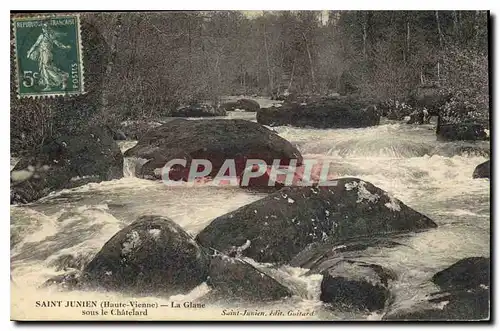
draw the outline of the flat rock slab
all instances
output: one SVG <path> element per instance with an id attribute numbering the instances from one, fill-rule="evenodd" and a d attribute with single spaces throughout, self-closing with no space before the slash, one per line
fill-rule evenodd
<path id="1" fill-rule="evenodd" d="M 361 310 L 375 311 L 383 309 L 390 298 L 389 281 L 395 279 L 395 275 L 379 265 L 357 261 L 348 260 L 344 260 L 321 272 L 323 276 L 321 287 L 321 291 L 320 300 L 338 308 L 355 308 Z"/>

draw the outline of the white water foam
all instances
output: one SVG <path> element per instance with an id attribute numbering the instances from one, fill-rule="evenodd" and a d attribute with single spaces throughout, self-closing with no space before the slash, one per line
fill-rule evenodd
<path id="1" fill-rule="evenodd" d="M 402 245 L 390 248 L 370 248 L 356 254 L 357 259 L 382 265 L 397 274 L 397 280 L 390 285 L 395 298 L 394 308 L 409 306 L 435 288 L 428 280 L 434 273 L 464 257 L 489 255 L 490 208 L 489 203 L 490 181 L 471 178 L 476 165 L 487 160 L 487 156 L 466 154 L 447 155 L 461 150 L 457 144 L 437 143 L 433 130 L 426 126 L 415 127 L 398 124 L 386 124 L 377 127 L 360 129 L 324 130 L 275 127 L 281 136 L 297 144 L 305 158 L 314 158 L 333 161 L 330 172 L 340 177 L 358 177 L 383 189 L 404 203 L 433 219 L 439 225 L 437 229 L 412 235 L 398 240 Z M 49 295 L 53 298 L 132 300 L 138 299 L 118 293 L 83 292 L 59 293 L 52 288 L 42 289 L 37 288 L 49 278 L 60 273 L 53 264 L 65 255 L 91 257 L 118 231 L 141 215 L 156 214 L 170 217 L 194 236 L 215 218 L 261 198 L 266 194 L 254 194 L 238 188 L 224 187 L 168 187 L 160 182 L 141 179 L 131 176 L 132 163 L 126 163 L 125 172 L 128 176 L 119 180 L 88 184 L 74 189 L 55 192 L 33 204 L 11 207 L 11 228 L 21 237 L 12 248 L 12 278 L 20 287 L 15 289 L 17 298 L 24 296 L 13 309 L 21 314 L 24 308 L 31 310 L 33 301 Z M 285 266 L 277 268 L 254 262 L 256 267 L 270 274 L 293 290 L 296 296 L 284 302 L 260 304 L 260 307 L 285 309 L 301 307 L 318 311 L 317 319 L 381 319 L 380 313 L 367 314 L 349 311 L 332 311 L 324 307 L 319 300 L 320 275 L 305 276 L 307 270 Z M 220 318 L 222 306 L 215 305 L 202 312 L 190 312 L 190 318 Z M 197 298 L 209 290 L 201 285 L 182 299 Z M 170 298 L 140 298 L 141 302 L 149 300 L 168 303 Z M 121 142 L 122 151 L 133 146 L 134 142 Z M 478 143 L 478 149 L 485 149 L 484 143 Z"/>

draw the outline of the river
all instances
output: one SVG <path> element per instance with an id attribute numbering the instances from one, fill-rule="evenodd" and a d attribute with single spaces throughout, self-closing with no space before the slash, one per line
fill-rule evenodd
<path id="1" fill-rule="evenodd" d="M 465 257 L 476 256 L 490 257 L 490 181 L 482 179 L 471 179 L 475 167 L 489 158 L 489 142 L 468 143 L 462 142 L 445 143 L 436 141 L 434 124 L 415 126 L 383 120 L 379 126 L 359 129 L 331 129 L 327 130 L 280 127 L 273 128 L 279 135 L 297 145 L 304 157 L 331 160 L 331 170 L 340 177 L 358 177 L 386 190 L 412 208 L 428 216 L 438 224 L 438 228 L 402 238 L 399 246 L 388 248 L 371 248 L 359 253 L 364 261 L 376 263 L 392 270 L 398 277 L 390 285 L 395 300 L 390 308 L 409 306 L 437 288 L 428 281 L 434 273 Z M 125 162 L 124 171 L 126 177 L 118 180 L 89 184 L 74 189 L 58 191 L 34 203 L 20 206 L 11 206 L 11 235 L 17 238 L 11 246 L 12 314 L 19 318 L 28 317 L 32 319 L 87 319 L 73 308 L 63 309 L 35 308 L 35 300 L 98 300 L 125 301 L 135 300 L 160 304 L 175 301 L 195 301 L 210 291 L 206 284 L 202 284 L 186 295 L 179 295 L 172 298 L 128 297 L 120 293 L 81 292 L 61 292 L 55 287 L 39 288 L 48 278 L 64 273 L 56 270 L 65 254 L 83 260 L 91 258 L 111 236 L 143 214 L 156 214 L 168 216 L 194 236 L 215 218 L 265 196 L 238 188 L 222 187 L 168 187 L 161 183 L 132 177 L 129 162 Z M 275 269 L 267 265 L 255 264 L 293 289 L 295 296 L 280 302 L 255 304 L 232 302 L 209 303 L 205 309 L 149 309 L 147 317 L 140 316 L 135 319 L 259 319 L 259 317 L 223 316 L 223 309 L 260 310 L 280 309 L 286 315 L 272 319 L 379 320 L 384 313 L 367 313 L 349 309 L 333 310 L 319 302 L 319 287 L 322 277 L 318 275 L 304 276 L 308 270 L 286 266 Z M 255 121 L 255 113 L 231 112 L 228 118 L 242 118 Z M 288 311 L 313 311 L 313 317 L 286 316 Z M 133 146 L 136 142 L 125 141 L 119 143 L 123 151 Z M 108 319 L 114 316 L 98 316 L 97 319 Z"/>

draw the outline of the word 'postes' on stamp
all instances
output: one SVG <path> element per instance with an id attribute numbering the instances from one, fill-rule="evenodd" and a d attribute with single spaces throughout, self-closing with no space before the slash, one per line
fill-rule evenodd
<path id="1" fill-rule="evenodd" d="M 23 17 L 13 18 L 13 24 L 15 40 L 17 71 L 17 89 L 19 97 L 34 97 L 76 95 L 84 93 L 82 52 L 79 15 L 61 15 L 46 17 Z"/>

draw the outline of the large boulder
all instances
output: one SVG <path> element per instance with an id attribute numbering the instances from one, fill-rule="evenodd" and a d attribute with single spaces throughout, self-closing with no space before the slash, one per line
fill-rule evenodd
<path id="1" fill-rule="evenodd" d="M 212 165 L 212 170 L 208 176 L 213 178 L 227 159 L 235 159 L 237 176 L 243 172 L 247 159 L 262 159 L 269 165 L 273 164 L 273 159 L 280 159 L 282 165 L 288 165 L 291 160 L 297 160 L 297 165 L 302 164 L 302 157 L 299 151 L 289 142 L 270 130 L 254 122 L 236 119 L 231 120 L 217 119 L 206 121 L 182 120 L 178 119 L 167 123 L 150 131 L 139 140 L 138 144 L 124 153 L 126 157 L 142 158 L 148 161 L 138 170 L 138 176 L 148 178 L 160 178 L 159 170 L 169 161 L 175 159 L 183 159 L 187 161 L 186 167 L 180 166 L 172 169 L 170 178 L 174 180 L 182 179 L 186 181 L 187 175 L 192 159 L 202 159 L 209 160 Z"/>
<path id="2" fill-rule="evenodd" d="M 147 215 L 139 218 L 134 222 L 117 233 L 106 243 L 93 259 L 84 269 L 80 281 L 81 285 L 85 287 L 146 295 L 169 295 L 188 292 L 207 279 L 209 267 L 209 258 L 204 249 L 195 242 L 192 237 L 173 221 L 165 217 Z"/>
<path id="3" fill-rule="evenodd" d="M 384 317 L 385 320 L 422 320 L 435 321 L 444 320 L 448 321 L 455 320 L 485 320 L 490 318 L 490 259 L 482 257 L 473 257 L 461 260 L 447 268 L 437 273 L 432 277 L 432 281 L 441 288 L 442 292 L 432 293 L 425 300 L 418 302 L 413 306 L 388 312 Z"/>
<path id="4" fill-rule="evenodd" d="M 375 264 L 349 260 L 343 260 L 321 272 L 323 276 L 321 284 L 321 291 L 320 300 L 336 307 L 346 308 L 347 307 L 354 307 L 360 310 L 364 310 L 375 311 L 383 309 L 390 298 L 389 281 L 395 279 L 394 274 Z"/>
<path id="5" fill-rule="evenodd" d="M 209 277 L 207 283 L 209 286 L 213 287 L 218 296 L 227 299 L 231 298 L 249 301 L 273 301 L 292 296 L 292 294 L 286 287 L 282 285 L 273 278 L 261 271 L 260 271 L 247 262 L 237 257 L 231 257 L 220 254 L 215 254 L 211 259 L 210 264 Z"/>
<path id="6" fill-rule="evenodd" d="M 257 114 L 257 121 L 262 124 L 271 126 L 290 125 L 300 127 L 329 128 L 357 128 L 378 125 L 380 122 L 380 115 L 374 105 L 365 104 L 364 102 L 351 101 L 347 99 L 337 98 L 330 98 L 310 103 L 286 103 L 279 107 L 273 107 L 260 109 Z"/>
<path id="7" fill-rule="evenodd" d="M 279 107 L 273 106 L 266 108 L 262 108 L 258 111 L 256 116 L 257 122 L 264 125 L 273 126 L 282 126 L 289 125 L 292 120 L 292 111 L 293 107 L 299 107 L 295 104 L 291 104 L 287 103 L 288 104 L 280 105 Z"/>
<path id="8" fill-rule="evenodd" d="M 490 178 L 491 171 L 490 168 L 490 160 L 487 161 L 478 165 L 475 169 L 472 176 L 474 178 Z"/>
<path id="9" fill-rule="evenodd" d="M 372 237 L 392 233 L 407 232 L 437 227 L 432 220 L 408 207 L 381 189 L 369 183 L 356 178 L 337 178 L 337 186 L 287 187 L 266 197 L 217 218 L 197 235 L 197 241 L 205 247 L 211 247 L 220 251 L 227 253 L 250 242 L 241 254 L 260 262 L 287 263 L 307 246 L 315 242 L 329 241 L 342 243 L 362 237 L 368 240 Z"/>
<path id="10" fill-rule="evenodd" d="M 11 171 L 11 201 L 24 203 L 34 201 L 57 189 L 70 188 L 90 182 L 98 182 L 121 178 L 123 174 L 123 156 L 108 128 L 93 128 L 84 133 L 77 135 L 60 136 L 44 145 L 38 153 L 32 156 L 22 158 Z M 21 180 L 17 180 L 20 173 L 25 175 Z"/>
<path id="11" fill-rule="evenodd" d="M 223 108 L 219 107 L 214 107 L 210 105 L 202 104 L 193 104 L 180 107 L 170 113 L 170 116 L 175 117 L 204 117 L 223 116 L 227 116 L 226 112 Z"/>

